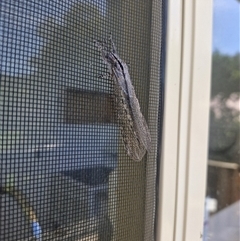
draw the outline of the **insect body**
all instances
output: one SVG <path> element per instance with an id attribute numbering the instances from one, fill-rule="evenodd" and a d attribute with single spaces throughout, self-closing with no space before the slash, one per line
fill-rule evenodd
<path id="1" fill-rule="evenodd" d="M 106 41 L 103 42 L 99 41 L 95 41 L 96 45 L 101 53 L 104 62 L 106 63 L 114 83 L 114 94 L 116 102 L 117 114 L 117 120 L 118 118 L 121 133 L 127 154 L 135 161 L 140 161 L 143 157 L 147 151 L 145 150 L 150 151 L 151 139 L 148 127 L 144 117 L 141 112 L 139 102 L 136 96 L 134 88 L 131 81 L 127 65 L 123 60 L 122 61 L 116 52 L 115 46 L 110 36 L 111 49 L 108 48 Z"/>

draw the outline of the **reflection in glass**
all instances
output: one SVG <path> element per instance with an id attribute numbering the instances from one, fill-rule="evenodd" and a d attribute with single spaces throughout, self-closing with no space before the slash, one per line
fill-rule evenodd
<path id="1" fill-rule="evenodd" d="M 240 232 L 239 228 L 240 220 L 240 69 L 239 32 L 240 2 L 237 0 L 214 0 L 213 43 L 212 66 L 212 84 L 210 110 L 209 148 L 207 188 L 205 208 L 204 236 L 203 241 L 239 241 L 240 237 Z"/>

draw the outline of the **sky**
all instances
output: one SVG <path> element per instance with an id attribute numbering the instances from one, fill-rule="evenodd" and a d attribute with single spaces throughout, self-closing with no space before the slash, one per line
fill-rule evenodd
<path id="1" fill-rule="evenodd" d="M 214 0 L 213 11 L 213 51 L 218 50 L 224 54 L 233 55 L 240 52 L 240 3 L 236 0 Z"/>

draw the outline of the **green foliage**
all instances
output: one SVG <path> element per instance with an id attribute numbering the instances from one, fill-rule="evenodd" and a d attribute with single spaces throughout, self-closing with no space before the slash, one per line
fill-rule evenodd
<path id="1" fill-rule="evenodd" d="M 212 60 L 212 85 L 211 96 L 212 98 L 217 95 L 220 94 L 224 97 L 226 98 L 230 96 L 233 92 L 240 92 L 240 55 L 239 53 L 234 56 L 223 55 L 217 51 L 213 53 Z"/>
<path id="2" fill-rule="evenodd" d="M 226 103 L 231 102 L 237 104 L 240 100 L 240 53 L 233 56 L 223 55 L 217 51 L 213 53 L 212 60 L 212 84 L 211 97 L 212 101 L 211 106 L 210 125 L 209 140 L 209 158 L 217 160 L 235 162 L 239 163 L 240 157 L 239 147 L 240 145 L 240 112 L 238 108 L 234 107 L 231 107 Z"/>

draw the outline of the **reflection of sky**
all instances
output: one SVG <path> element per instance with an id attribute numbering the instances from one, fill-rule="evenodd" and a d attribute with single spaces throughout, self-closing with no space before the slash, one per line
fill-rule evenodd
<path id="1" fill-rule="evenodd" d="M 40 23 L 48 17 L 53 17 L 60 22 L 62 15 L 68 11 L 72 6 L 74 4 L 78 2 L 84 2 L 98 5 L 101 10 L 105 13 L 106 7 L 106 0 L 33 0 L 0 0 L 0 53 L 1 51 L 0 62 L 1 72 L 5 74 L 16 75 L 20 73 L 24 74 L 28 74 L 31 70 L 28 62 L 30 58 L 38 54 L 43 42 L 37 35 L 36 30 Z"/>
<path id="2" fill-rule="evenodd" d="M 214 0 L 214 4 L 213 27 L 213 50 L 219 50 L 221 53 L 233 55 L 240 51 L 240 3 L 236 0 Z"/>

